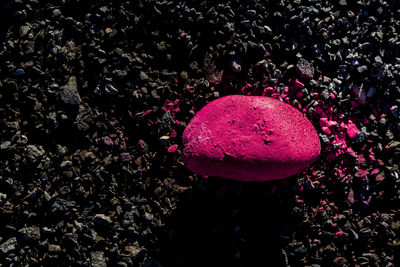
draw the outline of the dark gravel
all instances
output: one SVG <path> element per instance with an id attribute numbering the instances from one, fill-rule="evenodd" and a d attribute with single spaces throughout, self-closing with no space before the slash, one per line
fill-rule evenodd
<path id="1" fill-rule="evenodd" d="M 310 0 L 242 1 L 136 1 L 64 0 L 60 1 L 2 0 L 0 6 L 0 203 L 0 266 L 327 266 L 400 266 L 400 186 L 399 168 L 400 146 L 400 39 L 400 4 L 395 0 L 325 1 Z M 322 151 L 320 159 L 298 175 L 281 181 L 258 184 L 245 184 L 212 177 L 205 179 L 188 171 L 181 160 L 181 135 L 186 125 L 198 110 L 212 100 L 228 94 L 266 95 L 290 103 L 304 113 L 313 123 L 321 137 Z"/>

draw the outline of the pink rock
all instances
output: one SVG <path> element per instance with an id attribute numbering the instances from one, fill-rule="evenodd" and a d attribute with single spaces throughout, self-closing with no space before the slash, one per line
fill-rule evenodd
<path id="1" fill-rule="evenodd" d="M 313 162 L 318 156 L 320 152 L 320 144 L 318 135 L 313 126 L 301 112 L 288 104 L 268 97 L 256 96 L 230 95 L 212 101 L 199 111 L 189 123 L 183 134 L 183 142 L 184 148 L 182 156 L 185 165 L 194 172 L 206 176 L 218 176 L 241 181 L 261 181 L 281 179 L 295 174 Z"/>
<path id="2" fill-rule="evenodd" d="M 296 87 L 301 89 L 304 88 L 304 84 L 298 80 L 296 79 L 295 81 L 295 85 Z"/>
<path id="3" fill-rule="evenodd" d="M 337 122 L 335 121 L 329 121 L 328 118 L 320 118 L 320 123 L 321 127 L 329 127 L 336 126 L 337 124 Z"/>
<path id="4" fill-rule="evenodd" d="M 179 145 L 173 144 L 175 145 L 171 145 L 168 149 L 168 153 L 173 153 L 177 150 L 178 146 Z"/>
<path id="5" fill-rule="evenodd" d="M 352 120 L 349 120 L 347 128 L 347 134 L 349 138 L 356 138 L 358 134 L 360 131 L 357 127 L 353 122 Z"/>

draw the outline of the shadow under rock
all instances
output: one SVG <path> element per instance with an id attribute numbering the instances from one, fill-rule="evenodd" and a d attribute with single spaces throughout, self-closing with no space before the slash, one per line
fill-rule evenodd
<path id="1" fill-rule="evenodd" d="M 288 222 L 294 203 L 293 187 L 297 177 L 291 177 L 284 180 L 259 183 L 246 183 L 227 180 L 214 177 L 210 177 L 206 180 L 202 179 L 193 188 L 192 195 L 180 201 L 180 205 L 165 225 L 153 252 L 156 259 L 165 266 L 279 266 L 281 260 L 281 234 Z"/>

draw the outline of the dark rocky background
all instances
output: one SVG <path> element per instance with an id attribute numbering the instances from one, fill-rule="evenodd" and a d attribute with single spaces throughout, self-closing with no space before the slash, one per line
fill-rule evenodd
<path id="1" fill-rule="evenodd" d="M 277 1 L 143 1 L 68 0 L 54 1 L 22 0 L 0 0 L 0 266 L 321 266 L 400 266 L 399 116 L 400 94 L 400 5 L 395 0 L 325 1 L 309 0 Z M 248 184 L 224 180 L 216 177 L 203 178 L 186 170 L 180 158 L 182 132 L 197 110 L 214 99 L 227 94 L 268 95 L 290 103 L 305 113 L 319 132 L 323 148 L 320 159 L 297 176 L 282 181 Z M 322 113 L 339 123 L 326 131 L 319 122 Z M 356 137 L 345 133 L 351 127 L 358 129 Z"/>

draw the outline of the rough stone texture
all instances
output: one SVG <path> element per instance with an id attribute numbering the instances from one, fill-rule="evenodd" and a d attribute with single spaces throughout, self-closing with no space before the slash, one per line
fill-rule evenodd
<path id="1" fill-rule="evenodd" d="M 107 266 L 103 251 L 96 251 L 91 253 L 91 266 L 96 267 L 105 267 Z"/>
<path id="2" fill-rule="evenodd" d="M 235 95 L 230 95 L 213 101 L 200 110 L 189 123 L 183 134 L 183 143 L 185 147 L 183 153 L 183 159 L 187 167 L 196 173 L 206 176 L 219 176 L 236 180 L 247 181 L 261 181 L 281 179 L 292 175 L 309 165 L 317 158 L 320 152 L 319 138 L 312 124 L 295 108 L 283 102 L 267 97 Z"/>
<path id="3" fill-rule="evenodd" d="M 60 87 L 60 95 L 61 99 L 65 104 L 74 105 L 80 105 L 81 101 L 81 99 L 77 88 L 77 82 L 75 76 L 71 76 L 69 79 L 68 83 L 65 85 Z"/>
<path id="4" fill-rule="evenodd" d="M 33 227 L 25 227 L 19 230 L 18 233 L 21 239 L 29 241 L 37 241 L 39 240 L 41 236 L 40 232 L 40 228 L 36 226 L 31 226 Z"/>
<path id="5" fill-rule="evenodd" d="M 299 76 L 304 79 L 312 79 L 314 75 L 314 69 L 311 63 L 306 60 L 302 58 L 300 58 L 296 66 L 296 70 Z"/>
<path id="6" fill-rule="evenodd" d="M 17 239 L 14 237 L 12 237 L 0 245 L 0 255 L 9 253 L 10 252 L 15 250 L 17 246 Z"/>

